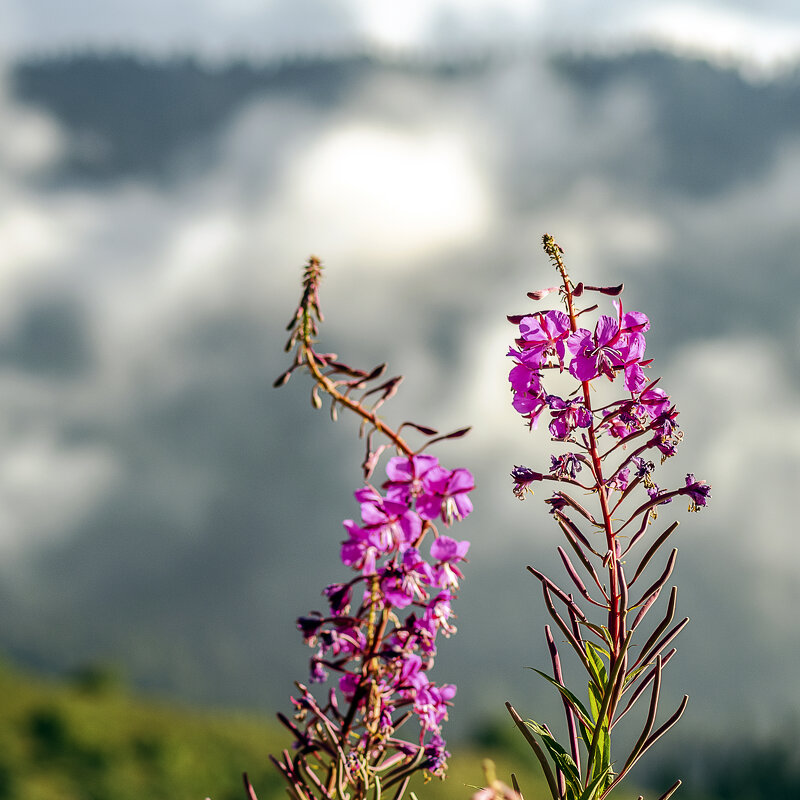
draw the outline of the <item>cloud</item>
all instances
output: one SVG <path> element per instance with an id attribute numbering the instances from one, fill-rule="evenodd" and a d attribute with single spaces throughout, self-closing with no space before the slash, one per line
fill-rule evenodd
<path id="1" fill-rule="evenodd" d="M 463 132 L 442 130 L 407 130 L 367 121 L 356 121 L 331 129 L 286 176 L 287 182 L 281 197 L 284 212 L 292 218 L 306 221 L 308 242 L 314 251 L 326 253 L 331 259 L 347 262 L 357 254 L 360 259 L 379 258 L 384 265 L 393 261 L 410 265 L 422 255 L 429 259 L 455 242 L 466 245 L 486 234 L 491 216 L 489 194 L 476 168 Z"/>
<path id="2" fill-rule="evenodd" d="M 300 267 L 312 248 L 326 261 L 324 346 L 363 366 L 383 360 L 408 377 L 387 415 L 447 428 L 474 423 L 471 436 L 441 448 L 444 461 L 474 465 L 478 478 L 475 515 L 463 526 L 474 547 L 459 613 L 465 638 L 454 637 L 437 669 L 482 704 L 481 676 L 491 667 L 499 691 L 520 685 L 520 668 L 542 655 L 526 634 L 538 635 L 537 596 L 524 579 L 525 562 L 547 563 L 557 535 L 538 497 L 521 504 L 510 495 L 508 472 L 514 463 L 540 464 L 548 445 L 525 430 L 508 405 L 505 315 L 532 308 L 524 292 L 555 282 L 538 241 L 545 229 L 559 237 L 575 277 L 626 284 L 626 307 L 645 310 L 654 322 L 648 345 L 681 407 L 687 438 L 676 475 L 691 469 L 715 484 L 712 507 L 688 522 L 685 549 L 695 583 L 681 602 L 704 609 L 700 630 L 731 648 L 733 623 L 779 654 L 796 592 L 789 580 L 797 557 L 787 513 L 797 468 L 795 363 L 798 324 L 795 208 L 798 161 L 793 122 L 774 111 L 785 85 L 757 90 L 777 134 L 753 140 L 764 152 L 744 169 L 708 108 L 738 109 L 751 90 L 734 75 L 667 58 L 570 66 L 532 57 L 452 73 L 361 65 L 355 76 L 319 70 L 315 92 L 264 91 L 225 120 L 217 133 L 194 138 L 165 175 L 99 182 L 43 181 L 49 163 L 71 147 L 70 131 L 39 114 L 55 145 L 42 148 L 36 169 L 7 172 L 0 223 L 14 247 L 2 257 L 0 383 L 0 502 L 6 513 L 4 551 L 40 588 L 35 598 L 20 595 L 16 620 L 2 622 L 4 635 L 58 664 L 97 654 L 129 658 L 139 681 L 230 701 L 279 703 L 306 659 L 286 610 L 287 596 L 298 614 L 319 604 L 319 588 L 334 578 L 341 519 L 351 515 L 362 445 L 348 419 L 334 426 L 307 406 L 309 388 L 299 376 L 277 393 L 269 385 L 286 364 L 283 327 L 298 299 Z M 708 649 L 686 650 L 684 676 L 694 694 L 722 688 Z M 679 169 L 689 156 L 721 178 L 701 191 Z M 756 607 L 748 606 L 729 575 L 761 577 Z M 760 480 L 769 470 L 772 505 L 745 489 Z M 30 113 L 7 101 L 7 125 Z M 682 119 L 691 119 L 697 140 L 674 131 Z M 479 656 L 467 636 L 486 636 Z M 180 658 L 193 660 L 188 683 Z"/>
<path id="3" fill-rule="evenodd" d="M 715 3 L 664 2 L 634 11 L 626 26 L 628 31 L 666 45 L 677 52 L 705 55 L 722 63 L 736 63 L 741 60 L 752 70 L 751 74 L 758 75 L 760 71 L 785 68 L 796 62 L 800 49 L 800 17 L 796 9 L 781 3 L 761 4 L 756 8 L 743 8 L 741 4 Z"/>

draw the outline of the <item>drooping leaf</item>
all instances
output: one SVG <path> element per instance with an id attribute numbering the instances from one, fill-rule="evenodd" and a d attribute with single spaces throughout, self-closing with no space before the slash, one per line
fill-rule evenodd
<path id="1" fill-rule="evenodd" d="M 577 766 L 572 758 L 558 741 L 541 725 L 532 720 L 528 720 L 526 723 L 541 739 L 550 756 L 554 762 L 561 770 L 567 782 L 573 790 L 580 787 L 580 775 Z"/>

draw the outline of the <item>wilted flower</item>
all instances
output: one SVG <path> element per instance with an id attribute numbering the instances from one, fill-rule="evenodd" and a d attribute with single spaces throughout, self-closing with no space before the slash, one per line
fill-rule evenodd
<path id="1" fill-rule="evenodd" d="M 690 501 L 689 511 L 698 511 L 700 507 L 706 506 L 708 498 L 710 498 L 710 491 L 711 487 L 703 481 L 696 481 L 694 474 L 688 473 L 685 479 L 686 486 L 680 490 L 681 494 L 689 495 Z"/>
<path id="2" fill-rule="evenodd" d="M 523 500 L 525 491 L 532 491 L 529 487 L 532 482 L 541 481 L 545 477 L 541 474 L 523 466 L 516 466 L 512 469 L 511 476 L 514 481 L 513 493 L 519 498 Z"/>

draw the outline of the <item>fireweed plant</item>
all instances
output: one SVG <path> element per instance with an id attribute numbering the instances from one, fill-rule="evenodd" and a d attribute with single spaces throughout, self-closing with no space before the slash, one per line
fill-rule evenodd
<path id="1" fill-rule="evenodd" d="M 354 494 L 360 508 L 360 521 L 344 520 L 346 536 L 340 551 L 342 563 L 354 576 L 323 589 L 327 609 L 301 617 L 297 624 L 305 642 L 312 648 L 309 683 L 329 684 L 321 700 L 303 683 L 296 683 L 293 718 L 277 715 L 294 737 L 293 751 L 272 760 L 283 775 L 293 800 L 360 800 L 369 796 L 401 799 L 415 770 L 443 778 L 448 754 L 441 731 L 456 686 L 435 684 L 427 677 L 436 653 L 437 634 L 448 637 L 455 632 L 452 605 L 469 545 L 442 532 L 472 512 L 473 477 L 465 468 L 447 469 L 427 450 L 435 443 L 464 436 L 466 428 L 441 436 L 431 428 L 406 421 L 393 430 L 375 412 L 396 392 L 402 377 L 384 379 L 385 363 L 368 372 L 346 365 L 334 354 L 317 351 L 315 342 L 322 317 L 319 304 L 320 262 L 312 256 L 304 271 L 302 299 L 288 327 L 291 333 L 285 349 L 295 354 L 292 365 L 274 384 L 282 387 L 296 370 L 305 370 L 312 378 L 311 404 L 319 410 L 324 394 L 329 398 L 332 419 L 344 408 L 361 419 L 360 434 L 367 444 L 363 468 L 364 484 Z M 394 453 L 385 463 L 385 479 L 378 488 L 371 481 L 383 454 Z M 405 429 L 424 441 L 416 449 L 405 440 Z M 244 776 L 251 799 L 256 796 Z"/>
<path id="2" fill-rule="evenodd" d="M 557 548 L 568 582 L 564 588 L 532 566 L 527 568 L 541 584 L 545 606 L 557 629 L 544 626 L 553 675 L 537 671 L 559 691 L 566 718 L 566 745 L 560 744 L 546 724 L 523 719 L 509 703 L 507 709 L 540 762 L 553 800 L 599 800 L 608 796 L 649 748 L 680 719 L 689 697 L 658 726 L 657 719 L 663 669 L 677 651 L 669 646 L 688 621 L 687 617 L 674 624 L 678 588 L 670 587 L 665 610 L 653 627 L 647 615 L 667 588 L 678 550 L 672 549 L 655 580 L 646 585 L 645 569 L 678 526 L 677 520 L 662 530 L 654 525 L 658 509 L 679 496 L 688 498 L 690 512 L 706 505 L 711 487 L 687 473 L 684 486 L 667 491 L 654 482 L 655 464 L 673 456 L 682 437 L 677 421 L 678 413 L 668 393 L 646 375 L 645 336 L 650 324 L 644 313 L 625 311 L 620 299 L 613 300 L 613 313 L 600 315 L 592 328 L 585 320 L 598 306 L 578 307 L 591 296 L 618 298 L 624 287 L 593 287 L 571 282 L 562 259 L 563 251 L 550 235 L 543 236 L 543 248 L 560 275 L 561 285 L 527 294 L 536 302 L 554 293 L 565 308 L 508 317 L 519 331 L 510 352 L 512 405 L 532 431 L 544 420 L 551 437 L 564 448 L 542 472 L 516 465 L 511 473 L 514 494 L 523 499 L 536 482 L 555 481 L 557 490 L 545 501 L 568 546 Z M 642 705 L 644 720 L 629 752 L 621 757 L 612 748 L 614 728 L 641 699 L 649 697 Z M 559 647 L 571 650 L 588 677 L 588 703 L 564 683 Z M 519 796 L 515 777 L 513 790 L 488 775 L 490 787 L 479 794 L 488 797 Z M 680 779 L 658 799 L 665 800 L 679 788 Z M 557 395 L 545 385 L 557 384 Z"/>

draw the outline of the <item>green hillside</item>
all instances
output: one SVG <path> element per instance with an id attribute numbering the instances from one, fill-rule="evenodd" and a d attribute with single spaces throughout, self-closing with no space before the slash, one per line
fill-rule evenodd
<path id="1" fill-rule="evenodd" d="M 0 674 L 0 800 L 163 800 L 191 799 L 243 800 L 241 773 L 246 770 L 265 798 L 279 795 L 280 784 L 268 760 L 268 752 L 280 748 L 284 739 L 277 725 L 243 714 L 202 712 L 135 698 L 98 672 L 88 672 L 70 682 L 59 684 L 28 678 L 2 664 Z"/>

